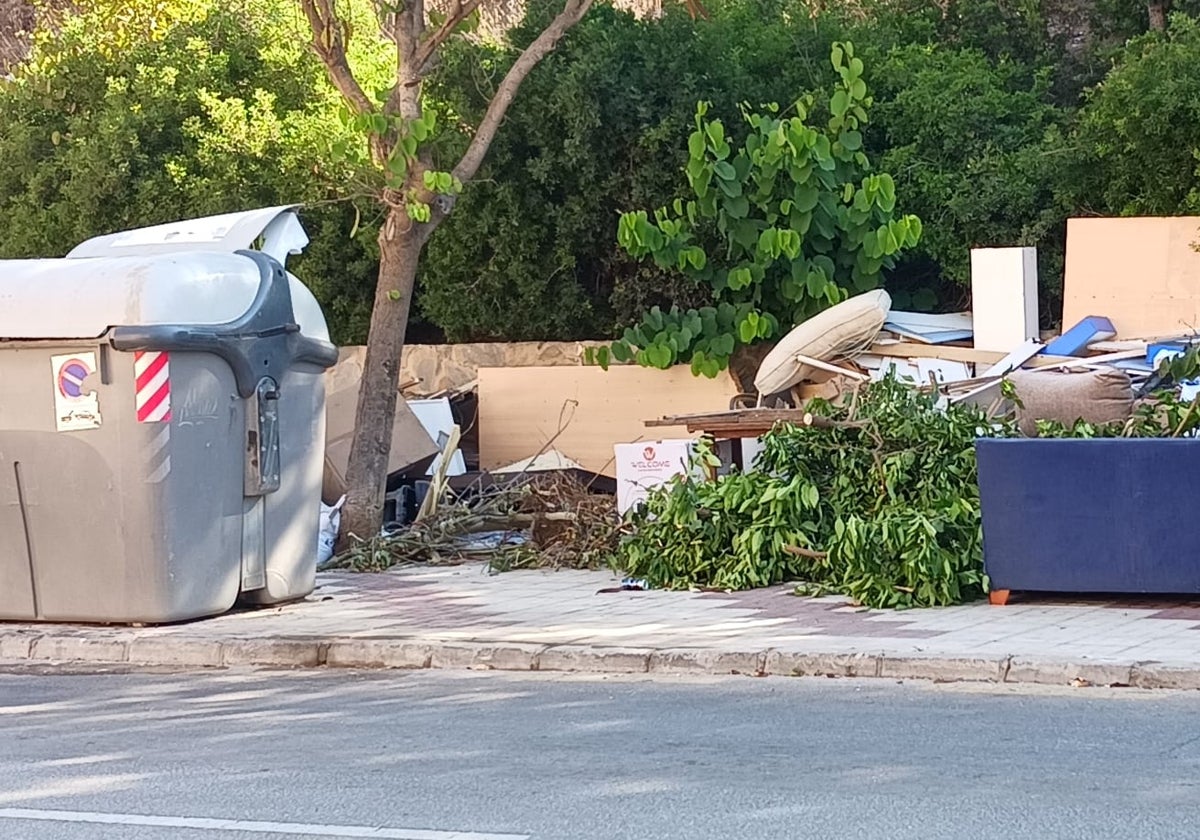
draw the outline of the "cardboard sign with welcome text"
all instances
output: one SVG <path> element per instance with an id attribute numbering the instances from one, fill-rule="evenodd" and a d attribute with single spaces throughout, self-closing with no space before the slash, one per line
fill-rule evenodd
<path id="1" fill-rule="evenodd" d="M 621 515 L 644 500 L 649 490 L 664 484 L 674 476 L 687 473 L 695 441 L 684 439 L 680 440 L 646 441 L 614 445 L 617 485 L 617 510 Z"/>

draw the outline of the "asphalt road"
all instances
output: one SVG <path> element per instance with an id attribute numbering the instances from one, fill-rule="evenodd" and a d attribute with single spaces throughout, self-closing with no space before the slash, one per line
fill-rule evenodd
<path id="1" fill-rule="evenodd" d="M 184 674 L 0 675 L 0 837 L 4 840 L 291 840 L 296 837 L 371 837 L 398 840 L 536 840 L 827 838 L 886 840 L 1101 838 L 1194 838 L 1200 835 L 1200 695 L 1097 688 L 1055 691 L 872 681 L 729 678 L 697 681 L 442 673 L 246 672 Z"/>

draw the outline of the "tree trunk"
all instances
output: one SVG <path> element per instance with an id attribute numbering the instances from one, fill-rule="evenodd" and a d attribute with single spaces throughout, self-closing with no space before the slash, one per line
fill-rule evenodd
<path id="1" fill-rule="evenodd" d="M 354 538 L 366 540 L 378 535 L 382 522 L 391 440 L 397 400 L 400 363 L 420 256 L 429 231 L 409 219 L 403 207 L 392 207 L 379 235 L 380 266 L 358 401 L 355 426 L 346 477 L 347 497 L 342 516 L 340 547 L 345 548 Z"/>
<path id="2" fill-rule="evenodd" d="M 1166 30 L 1166 18 L 1169 5 L 1169 0 L 1151 0 L 1147 5 L 1149 21 L 1149 27 L 1151 31 L 1162 32 Z"/>

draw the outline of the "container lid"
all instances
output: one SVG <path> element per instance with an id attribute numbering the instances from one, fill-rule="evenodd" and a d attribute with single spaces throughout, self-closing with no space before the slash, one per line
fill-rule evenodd
<path id="1" fill-rule="evenodd" d="M 66 258 L 0 261 L 0 340 L 99 338 L 112 328 L 176 325 L 211 326 L 235 322 L 253 307 L 264 282 L 263 269 L 251 256 L 235 253 L 259 242 L 261 250 L 281 264 L 288 254 L 297 253 L 309 242 L 292 208 L 277 207 L 158 226 L 95 238 L 76 247 Z M 328 341 L 327 329 L 319 307 L 308 289 L 288 274 L 294 317 L 303 335 Z"/>
<path id="2" fill-rule="evenodd" d="M 83 242 L 68 253 L 67 258 L 109 257 L 201 251 L 232 252 L 249 249 L 262 238 L 259 250 L 271 256 L 284 266 L 288 255 L 300 253 L 309 241 L 295 213 L 295 204 L 220 215 L 143 228 L 96 237 Z"/>
<path id="3" fill-rule="evenodd" d="M 202 253 L 121 258 L 22 260 L 0 262 L 0 339 L 97 338 L 113 327 L 176 324 L 216 325 L 236 320 L 251 308 L 263 280 L 258 266 L 245 255 Z"/>

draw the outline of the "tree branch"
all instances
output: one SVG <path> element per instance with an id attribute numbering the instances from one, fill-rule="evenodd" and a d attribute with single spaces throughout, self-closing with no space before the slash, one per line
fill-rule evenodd
<path id="1" fill-rule="evenodd" d="M 455 0 L 454 8 L 449 12 L 445 20 L 421 45 L 413 59 L 412 72 L 416 74 L 424 73 L 431 59 L 435 56 L 442 45 L 456 30 L 481 4 L 482 0 Z"/>
<path id="2" fill-rule="evenodd" d="M 481 165 L 504 117 L 522 83 L 535 66 L 544 58 L 553 51 L 565 33 L 582 19 L 593 4 L 594 0 L 567 0 L 563 9 L 555 18 L 519 56 L 502 81 L 462 158 L 452 172 L 463 184 L 472 179 Z"/>
<path id="3" fill-rule="evenodd" d="M 352 72 L 347 58 L 346 47 L 349 37 L 349 25 L 339 18 L 335 9 L 336 0 L 299 0 L 313 34 L 312 47 L 327 69 L 332 82 L 352 108 L 359 113 L 369 113 L 374 107 L 370 99 L 363 90 Z"/>

